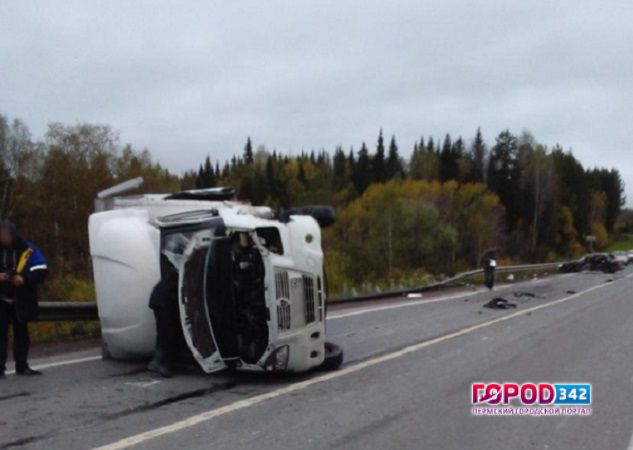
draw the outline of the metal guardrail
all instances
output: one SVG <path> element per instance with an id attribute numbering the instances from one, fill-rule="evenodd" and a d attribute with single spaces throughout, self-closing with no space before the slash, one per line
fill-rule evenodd
<path id="1" fill-rule="evenodd" d="M 39 305 L 39 315 L 36 321 L 92 321 L 99 320 L 96 302 L 72 301 L 41 301 Z"/>
<path id="2" fill-rule="evenodd" d="M 483 269 L 477 269 L 459 273 L 453 276 L 437 282 L 422 286 L 392 290 L 343 298 L 328 299 L 334 303 L 346 303 L 358 301 L 402 297 L 412 294 L 426 292 L 448 287 L 453 284 L 465 281 L 470 278 L 483 274 Z M 546 270 L 552 269 L 556 270 L 561 262 L 554 263 L 530 264 L 507 266 L 501 266 L 496 268 L 496 273 L 507 273 Z"/>
<path id="3" fill-rule="evenodd" d="M 41 301 L 38 321 L 88 321 L 99 320 L 96 302 L 68 301 Z M 345 303 L 359 301 L 401 297 L 405 297 L 409 294 L 426 292 L 448 287 L 453 284 L 465 281 L 470 278 L 483 274 L 482 268 L 457 274 L 438 282 L 422 286 L 379 292 L 344 298 L 336 298 L 329 300 L 338 303 Z M 497 267 L 496 273 L 504 273 L 534 271 L 556 269 L 560 263 L 546 263 L 542 264 L 529 264 Z"/>

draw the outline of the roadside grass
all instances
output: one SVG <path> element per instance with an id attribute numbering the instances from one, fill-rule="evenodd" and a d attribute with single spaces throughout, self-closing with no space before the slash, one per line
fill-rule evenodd
<path id="1" fill-rule="evenodd" d="M 605 250 L 606 252 L 621 251 L 628 251 L 633 249 L 633 234 L 621 234 L 617 240 L 613 241 L 609 244 Z"/>
<path id="2" fill-rule="evenodd" d="M 33 342 L 40 342 L 63 341 L 84 339 L 88 337 L 95 337 L 100 335 L 100 324 L 96 321 L 71 321 L 69 322 L 34 322 L 29 324 L 31 338 Z M 52 301 L 70 301 L 75 302 L 95 301 L 94 287 L 91 281 L 87 280 L 71 275 L 51 279 L 46 282 L 42 291 L 42 299 Z"/>
<path id="3" fill-rule="evenodd" d="M 29 324 L 30 335 L 32 342 L 38 342 L 36 343 L 59 341 L 81 340 L 90 337 L 96 337 L 100 335 L 100 326 L 98 322 L 94 321 L 79 321 L 77 322 L 34 322 Z"/>

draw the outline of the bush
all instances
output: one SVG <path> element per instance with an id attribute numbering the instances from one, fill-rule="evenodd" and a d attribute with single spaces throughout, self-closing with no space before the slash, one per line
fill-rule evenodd
<path id="1" fill-rule="evenodd" d="M 95 297 L 94 284 L 88 280 L 72 275 L 67 275 L 51 279 L 45 283 L 43 291 L 43 296 L 45 300 L 68 301 L 94 301 Z"/>

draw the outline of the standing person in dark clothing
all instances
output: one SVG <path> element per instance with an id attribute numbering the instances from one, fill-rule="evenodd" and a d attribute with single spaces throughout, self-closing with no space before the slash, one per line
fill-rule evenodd
<path id="1" fill-rule="evenodd" d="M 28 321 L 36 319 L 38 312 L 38 299 L 37 290 L 38 286 L 45 278 L 47 271 L 46 261 L 40 251 L 32 244 L 17 235 L 15 226 L 11 222 L 4 221 L 0 223 L 0 378 L 4 377 L 6 366 L 9 328 L 13 328 L 13 353 L 17 375 L 38 375 L 42 373 L 30 368 L 27 361 L 30 344 Z"/>
<path id="2" fill-rule="evenodd" d="M 170 267 L 160 280 L 155 286 L 150 297 L 149 307 L 153 310 L 156 322 L 156 328 L 157 334 L 155 352 L 153 357 L 148 366 L 148 370 L 155 372 L 166 378 L 173 376 L 172 364 L 176 356 L 178 345 L 179 314 L 178 307 L 178 272 L 174 267 Z"/>
<path id="3" fill-rule="evenodd" d="M 179 356 L 179 350 L 184 338 L 182 332 L 178 299 L 179 269 L 183 255 L 189 241 L 188 235 L 181 233 L 177 233 L 166 236 L 161 246 L 160 266 L 162 275 L 161 279 L 155 286 L 150 296 L 149 306 L 153 311 L 156 324 L 156 343 L 154 355 L 148 366 L 148 370 L 155 372 L 166 378 L 173 377 L 173 364 Z"/>
<path id="4" fill-rule="evenodd" d="M 496 250 L 489 250 L 484 253 L 482 260 L 482 264 L 484 272 L 484 281 L 485 285 L 489 290 L 493 290 L 495 282 L 496 258 Z"/>

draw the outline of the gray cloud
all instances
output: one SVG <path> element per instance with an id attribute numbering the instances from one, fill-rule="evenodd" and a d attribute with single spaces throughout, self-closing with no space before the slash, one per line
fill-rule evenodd
<path id="1" fill-rule="evenodd" d="M 405 155 L 420 135 L 440 137 L 446 132 L 470 139 L 479 125 L 490 144 L 501 129 L 529 130 L 544 144 L 571 147 L 584 164 L 620 168 L 627 182 L 629 198 L 633 200 L 633 172 L 627 126 L 633 119 L 633 61 L 631 57 L 633 6 L 627 1 L 471 1 L 465 0 L 337 2 L 333 1 L 139 2 L 34 2 L 14 0 L 0 3 L 0 112 L 25 119 L 36 135 L 42 135 L 49 121 L 108 123 L 121 132 L 122 141 L 149 148 L 160 162 L 177 172 L 194 167 L 208 154 L 221 160 L 241 150 L 247 135 L 271 148 L 292 152 L 314 148 L 333 149 L 336 144 L 358 147 L 364 139 L 373 145 L 379 127 L 396 136 Z"/>

